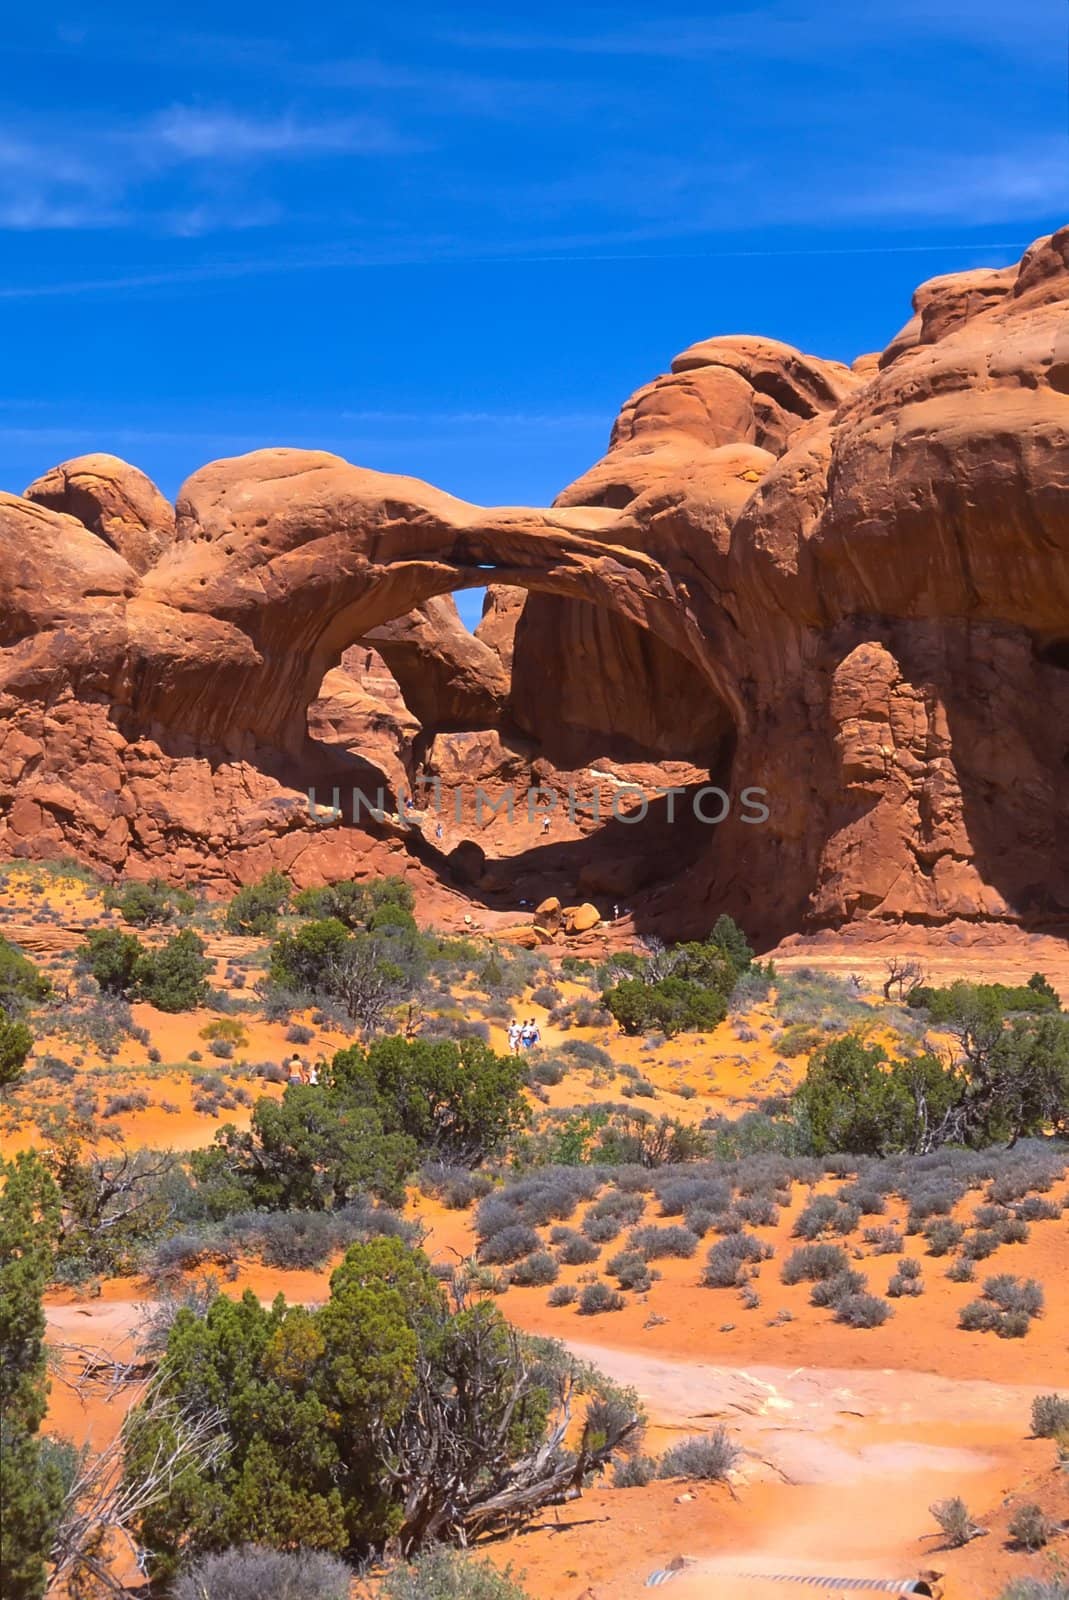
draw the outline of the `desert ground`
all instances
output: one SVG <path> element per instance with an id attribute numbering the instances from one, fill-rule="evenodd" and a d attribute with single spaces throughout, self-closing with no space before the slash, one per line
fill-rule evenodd
<path id="1" fill-rule="evenodd" d="M 1022 1339 L 960 1329 L 958 1315 L 977 1289 L 946 1277 L 947 1260 L 930 1256 L 924 1235 L 906 1229 L 907 1204 L 894 1194 L 874 1222 L 903 1232 L 902 1254 L 879 1254 L 859 1230 L 843 1243 L 879 1295 L 903 1258 L 916 1260 L 925 1292 L 896 1299 L 893 1316 L 880 1328 L 845 1327 L 809 1301 L 810 1283 L 783 1284 L 778 1273 L 803 1205 L 840 1187 L 841 1178 L 829 1176 L 795 1186 L 773 1222 L 754 1229 L 771 1250 L 745 1289 L 703 1287 L 698 1258 L 657 1260 L 654 1281 L 612 1313 L 584 1317 L 573 1304 L 548 1305 L 546 1289 L 499 1281 L 493 1286 L 498 1306 L 519 1329 L 556 1339 L 641 1396 L 649 1420 L 642 1450 L 651 1454 L 723 1423 L 744 1454 L 729 1486 L 668 1479 L 620 1489 L 601 1479 L 577 1500 L 542 1513 L 522 1532 L 486 1547 L 491 1560 L 520 1574 L 534 1600 L 630 1600 L 661 1573 L 675 1596 L 758 1597 L 793 1592 L 788 1578 L 858 1579 L 904 1579 L 935 1573 L 946 1597 L 988 1600 L 1013 1576 L 1046 1571 L 1056 1555 L 1021 1552 L 1005 1531 L 1016 1503 L 1037 1499 L 1056 1521 L 1069 1517 L 1069 1484 L 1050 1440 L 1030 1437 L 1030 1407 L 1037 1393 L 1069 1389 L 1069 1238 L 1063 1213 L 1033 1223 L 1024 1242 L 1001 1245 L 981 1271 L 1011 1271 L 1042 1283 L 1047 1305 Z M 106 1043 L 38 1037 L 25 1081 L 7 1094 L 0 1112 L 1 1154 L 48 1144 L 66 1107 L 79 1105 L 98 1149 L 192 1150 L 209 1144 L 222 1121 L 247 1127 L 253 1097 L 283 1093 L 259 1068 L 294 1054 L 288 1029 L 301 1025 L 304 1058 L 325 1057 L 351 1042 L 345 1030 L 308 1016 L 268 1021 L 252 993 L 269 941 L 225 934 L 211 906 L 198 914 L 220 993 L 244 1008 L 164 1014 L 146 1003 L 132 1006 L 135 1035 Z M 596 1059 L 531 1090 L 536 1114 L 604 1100 L 606 1083 L 638 1087 L 638 1103 L 687 1122 L 740 1115 L 799 1082 L 806 1056 L 780 1052 L 788 1026 L 775 991 L 704 1035 L 625 1037 L 606 1021 L 554 1023 L 553 1010 L 591 997 L 590 985 L 560 973 L 560 959 L 621 942 L 618 931 L 549 951 L 536 983 L 487 1020 L 489 1042 L 505 1052 L 509 1015 L 538 1018 L 546 1053 L 583 1040 Z M 140 1392 L 138 1380 L 117 1381 L 112 1363 L 136 1362 L 137 1330 L 162 1281 L 137 1275 L 51 1287 L 46 1296 L 53 1379 L 45 1429 L 103 1448 Z M 89 876 L 17 863 L 3 872 L 0 931 L 34 957 L 59 991 L 76 993 L 75 952 L 90 927 L 119 924 Z M 913 953 L 908 941 L 863 941 L 854 934 L 789 942 L 772 953 L 779 974 L 830 977 L 856 1008 L 867 1037 L 895 1046 L 910 1018 L 881 995 L 889 954 Z M 1038 968 L 1069 990 L 1068 947 L 1054 937 L 983 941 L 962 937 L 916 947 L 933 982 L 961 977 L 1022 983 Z M 324 1301 L 333 1259 L 296 1271 L 245 1257 L 224 1263 L 221 1289 L 313 1305 Z M 417 1186 L 410 1189 L 405 1214 L 420 1224 L 430 1260 L 458 1268 L 478 1253 L 473 1209 L 451 1209 Z M 952 1495 L 960 1495 L 987 1535 L 959 1549 L 948 1549 L 927 1508 Z M 214 1055 L 203 1031 L 230 1014 L 243 1029 L 236 1052 Z M 442 999 L 441 1013 L 474 1015 L 485 996 L 470 992 Z M 598 1275 L 596 1267 L 563 1265 L 556 1282 L 578 1288 Z M 634 1221 L 656 1225 L 663 1212 L 648 1192 Z M 964 1223 L 984 1196 L 972 1190 L 953 1212 Z M 74 1066 L 64 1082 L 49 1077 L 49 1060 L 60 1057 Z M 1048 1196 L 1069 1205 L 1065 1171 Z M 548 982 L 555 996 L 531 997 Z"/>

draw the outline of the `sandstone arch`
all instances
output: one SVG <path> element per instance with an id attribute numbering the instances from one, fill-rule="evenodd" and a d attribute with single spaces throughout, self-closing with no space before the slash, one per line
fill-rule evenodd
<path id="1" fill-rule="evenodd" d="M 672 562 L 673 552 L 642 548 L 640 527 L 626 514 L 589 508 L 563 510 L 485 509 L 467 504 L 415 480 L 394 478 L 315 452 L 272 450 L 210 465 L 187 482 L 179 499 L 175 542 L 146 577 L 128 608 L 134 641 L 146 666 L 140 689 L 143 709 L 165 725 L 229 746 L 247 737 L 295 752 L 303 742 L 305 713 L 325 674 L 348 646 L 437 596 L 494 583 L 596 603 L 657 636 L 686 659 L 739 720 L 745 707 L 715 646 L 717 629 L 696 612 L 688 586 Z M 162 606 L 173 614 L 187 637 L 203 626 L 218 660 L 181 673 L 172 655 L 157 666 L 150 660 L 151 633 L 160 628 Z M 223 667 L 233 676 L 234 693 L 223 703 L 204 704 L 203 677 Z"/>
<path id="2" fill-rule="evenodd" d="M 453 590 L 490 583 L 528 590 L 545 621 L 513 644 L 528 666 L 546 631 L 562 661 L 591 659 L 577 601 L 607 617 L 596 649 L 619 649 L 613 629 L 637 628 L 685 661 L 736 739 L 739 779 L 774 796 L 774 816 L 763 833 L 728 823 L 693 870 L 649 896 L 642 914 L 678 934 L 731 909 L 759 936 L 860 919 L 1056 921 L 1069 915 L 1069 395 L 1066 387 L 1069 228 L 1037 242 L 1014 268 L 937 280 L 917 291 L 914 319 L 880 358 L 861 357 L 852 370 L 758 339 L 703 340 L 625 405 L 605 458 L 547 509 L 473 507 L 421 482 L 366 471 L 316 451 L 266 451 L 202 468 L 183 488 L 173 529 L 142 477 L 108 457 L 55 470 L 23 496 L 0 496 L 0 850 L 44 854 L 73 849 L 98 864 L 240 879 L 278 862 L 306 881 L 372 861 L 368 837 L 311 838 L 288 772 L 304 746 L 308 704 L 347 645 Z M 671 695 L 673 679 L 648 672 L 643 692 Z"/>

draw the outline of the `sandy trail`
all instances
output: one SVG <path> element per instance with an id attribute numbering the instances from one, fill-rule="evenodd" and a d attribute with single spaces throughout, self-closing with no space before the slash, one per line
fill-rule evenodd
<path id="1" fill-rule="evenodd" d="M 740 1517 L 729 1549 L 702 1553 L 700 1539 L 723 1546 L 714 1529 L 696 1530 L 695 1550 L 651 1552 L 646 1575 L 681 1553 L 688 1563 L 672 1581 L 670 1593 L 678 1600 L 715 1593 L 725 1600 L 789 1594 L 794 1585 L 761 1581 L 760 1576 L 914 1577 L 930 1561 L 938 1564 L 937 1541 L 918 1537 L 933 1525 L 927 1508 L 934 1500 L 960 1493 L 978 1507 L 1003 1493 L 1009 1459 L 1026 1435 L 1034 1387 L 950 1378 L 908 1371 L 754 1366 L 742 1369 L 654 1358 L 597 1345 L 573 1344 L 574 1353 L 595 1363 L 614 1380 L 636 1387 L 650 1413 L 650 1441 L 658 1449 L 671 1438 L 707 1431 L 722 1421 L 747 1452 L 740 1491 Z"/>

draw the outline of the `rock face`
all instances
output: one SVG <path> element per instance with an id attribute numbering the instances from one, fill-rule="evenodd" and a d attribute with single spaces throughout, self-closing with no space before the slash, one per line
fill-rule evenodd
<path id="1" fill-rule="evenodd" d="M 48 508 L 71 515 L 108 544 L 139 573 L 144 573 L 174 539 L 175 523 L 174 509 L 145 474 L 118 458 L 107 454 L 93 454 L 69 460 L 37 479 L 25 491 L 25 498 Z"/>
<path id="2" fill-rule="evenodd" d="M 485 843 L 451 832 L 432 862 L 402 820 L 310 816 L 305 790 L 421 759 L 468 777 L 524 765 L 538 779 L 603 758 L 699 764 L 726 793 L 683 832 L 656 803 L 656 886 L 635 871 L 634 923 L 678 934 L 703 931 L 725 909 L 761 938 L 864 918 L 937 923 L 958 917 L 1053 924 L 1069 916 L 1069 229 L 1037 242 L 1014 268 L 938 279 L 917 290 L 913 319 L 882 355 L 845 368 L 758 338 L 707 339 L 625 404 L 605 457 L 546 510 L 482 510 L 415 480 L 372 473 L 320 452 L 269 450 L 205 466 L 183 486 L 174 524 L 143 476 L 108 457 L 87 457 L 49 472 L 23 497 L 0 495 L 0 850 L 9 855 L 73 852 L 105 868 L 238 881 L 279 863 L 302 883 L 399 864 L 422 882 L 433 866 L 475 887 L 493 877 Z M 615 821 L 617 866 L 598 853 L 603 828 L 587 817 L 572 846 L 555 834 L 545 851 L 570 851 L 565 905 L 628 882 L 642 835 L 626 816 Z M 388 663 L 420 730 L 412 745 L 398 704 L 370 704 L 368 648 Z M 491 598 L 476 640 L 454 623 L 449 592 L 490 581 Z M 537 876 L 541 842 L 524 836 L 526 879 Z"/>
<path id="3" fill-rule="evenodd" d="M 461 621 L 451 594 L 435 596 L 408 614 L 372 629 L 367 636 L 377 649 L 400 686 L 406 705 L 430 734 L 446 729 L 492 728 L 499 722 L 509 690 L 509 671 L 502 659 L 486 642 L 468 632 Z"/>

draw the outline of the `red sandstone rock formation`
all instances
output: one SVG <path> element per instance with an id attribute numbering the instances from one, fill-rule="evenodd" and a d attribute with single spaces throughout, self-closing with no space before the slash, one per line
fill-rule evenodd
<path id="1" fill-rule="evenodd" d="M 119 553 L 139 573 L 144 573 L 174 539 L 175 519 L 174 509 L 146 475 L 119 458 L 106 454 L 95 454 L 71 459 L 35 480 L 24 492 L 25 498 L 48 508 L 72 515 Z"/>
<path id="2" fill-rule="evenodd" d="M 625 758 L 701 757 L 736 801 L 744 785 L 767 789 L 768 822 L 748 824 L 736 802 L 721 826 L 674 831 L 662 813 L 649 832 L 609 826 L 527 842 L 511 881 L 533 885 L 551 857 L 573 879 L 560 898 L 612 892 L 652 838 L 660 886 L 632 907 L 638 922 L 699 931 L 726 908 L 761 936 L 858 919 L 1053 921 L 1069 913 L 1069 229 L 1036 243 L 1016 268 L 938 279 L 917 291 L 914 318 L 883 355 L 844 369 L 767 340 L 732 338 L 698 344 L 625 406 L 606 457 L 547 510 L 481 510 L 414 480 L 367 472 L 320 452 L 269 450 L 203 467 L 181 491 L 174 534 L 147 479 L 107 457 L 68 463 L 0 505 L 0 846 L 8 854 L 75 852 L 102 867 L 236 880 L 281 863 L 302 883 L 414 860 L 398 823 L 314 823 L 303 795 L 310 781 L 343 781 L 376 753 L 350 734 L 368 708 L 322 709 L 350 692 L 334 675 L 346 650 L 372 636 L 414 698 L 439 770 L 523 769 L 552 775 L 616 740 Z M 478 641 L 458 637 L 440 597 L 491 578 L 497 590 L 528 592 L 504 700 L 513 602 L 492 601 Z M 484 846 L 451 836 L 440 851 L 473 886 L 494 878 Z"/>

